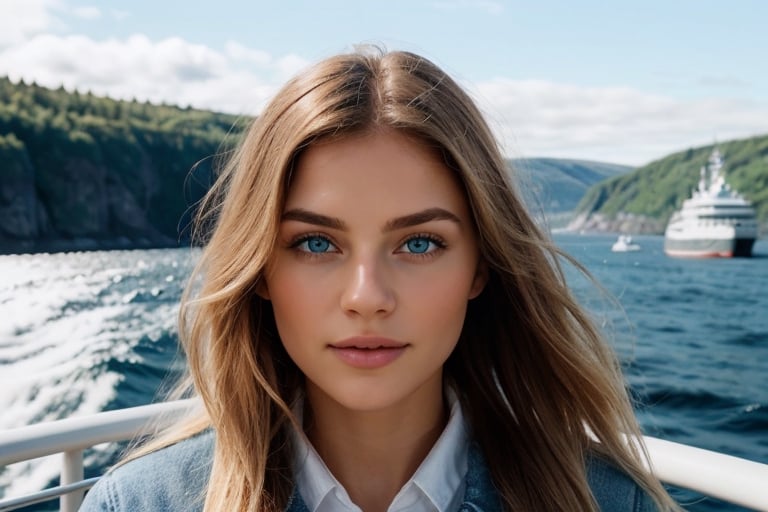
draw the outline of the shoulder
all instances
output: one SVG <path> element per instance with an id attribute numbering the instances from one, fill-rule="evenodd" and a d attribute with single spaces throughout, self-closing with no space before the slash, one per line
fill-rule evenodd
<path id="1" fill-rule="evenodd" d="M 628 475 L 614 465 L 595 456 L 589 456 L 587 466 L 587 474 L 590 487 L 601 512 L 657 512 L 657 508 L 648 494 Z M 494 485 L 488 468 L 478 446 L 474 443 L 470 445 L 464 502 L 459 510 L 466 511 L 500 512 L 503 508 L 500 497 Z"/>
<path id="2" fill-rule="evenodd" d="M 106 511 L 111 512 L 129 511 L 134 512 L 151 511 L 202 510 L 205 489 L 208 481 L 212 461 L 214 438 L 212 433 L 206 432 L 133 460 L 106 474 L 88 493 L 80 510 L 84 512 Z"/>
<path id="3" fill-rule="evenodd" d="M 595 456 L 588 458 L 587 473 L 590 487 L 601 511 L 606 512 L 618 511 L 637 512 L 655 512 L 657 509 L 653 501 L 643 488 L 638 485 L 630 476 L 612 464 Z"/>

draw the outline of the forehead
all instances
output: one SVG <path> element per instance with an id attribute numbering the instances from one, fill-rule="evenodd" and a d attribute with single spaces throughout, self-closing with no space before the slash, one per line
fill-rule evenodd
<path id="1" fill-rule="evenodd" d="M 367 209 L 388 207 L 392 210 L 396 207 L 420 209 L 433 206 L 451 207 L 464 212 L 466 205 L 464 189 L 458 177 L 445 163 L 439 149 L 420 140 L 393 130 L 376 130 L 338 139 L 326 139 L 310 146 L 300 155 L 294 170 L 286 202 L 286 208 L 350 208 L 357 206 Z"/>

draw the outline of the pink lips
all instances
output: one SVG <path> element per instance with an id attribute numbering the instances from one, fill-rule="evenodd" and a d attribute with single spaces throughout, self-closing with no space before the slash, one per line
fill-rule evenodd
<path id="1" fill-rule="evenodd" d="M 387 365 L 396 359 L 404 352 L 408 345 L 394 340 L 378 337 L 352 337 L 330 345 L 329 346 L 336 355 L 344 362 L 354 367 L 362 369 L 376 369 Z"/>

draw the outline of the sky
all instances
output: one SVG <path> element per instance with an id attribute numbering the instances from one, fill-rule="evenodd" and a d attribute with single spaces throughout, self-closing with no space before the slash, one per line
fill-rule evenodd
<path id="1" fill-rule="evenodd" d="M 365 44 L 376 44 L 390 50 L 410 50 L 429 58 L 458 80 L 481 106 L 506 156 L 520 158 L 545 157 L 585 159 L 639 166 L 674 152 L 731 139 L 768 134 L 768 28 L 768 2 L 761 0 L 577 0 L 389 0 L 385 1 L 299 0 L 220 0 L 205 2 L 166 0 L 97 1 L 93 0 L 0 0 L 0 73 L 13 79 L 120 98 L 197 107 L 242 115 L 255 115 L 288 78 L 319 59 Z"/>

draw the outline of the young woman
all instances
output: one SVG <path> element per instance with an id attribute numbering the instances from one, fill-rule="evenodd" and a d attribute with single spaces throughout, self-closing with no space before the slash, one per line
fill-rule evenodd
<path id="1" fill-rule="evenodd" d="M 103 478 L 87 496 L 82 510 L 329 511 L 474 511 L 675 510 L 676 506 L 642 462 L 638 428 L 615 357 L 569 292 L 558 263 L 560 252 L 526 212 L 491 133 L 475 105 L 454 81 L 429 61 L 412 53 L 364 51 L 323 60 L 288 83 L 254 122 L 204 206 L 203 226 L 212 226 L 199 266 L 182 303 L 180 333 L 190 369 L 190 393 L 201 398 L 202 409 Z"/>

